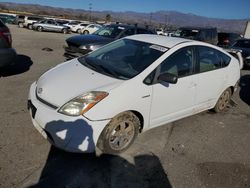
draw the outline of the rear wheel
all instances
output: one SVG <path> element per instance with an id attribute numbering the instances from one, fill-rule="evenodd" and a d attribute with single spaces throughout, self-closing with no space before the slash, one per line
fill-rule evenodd
<path id="1" fill-rule="evenodd" d="M 133 143 L 139 132 L 140 124 L 139 118 L 134 114 L 131 112 L 125 112 L 113 118 L 107 126 L 106 126 L 98 140 L 98 148 L 100 148 L 104 153 L 115 154 L 124 151 Z"/>
<path id="2" fill-rule="evenodd" d="M 88 33 L 89 35 L 89 31 L 85 30 L 84 29 L 83 34 L 87 35 Z"/>
<path id="3" fill-rule="evenodd" d="M 81 34 L 81 29 L 77 29 L 77 33 L 80 34 Z"/>
<path id="4" fill-rule="evenodd" d="M 232 92 L 230 88 L 227 89 L 222 93 L 215 106 L 214 109 L 215 112 L 220 112 L 224 110 L 226 108 L 230 101 L 231 100 Z"/>
<path id="5" fill-rule="evenodd" d="M 33 28 L 32 24 L 29 24 L 28 27 L 28 29 L 32 30 Z"/>
<path id="6" fill-rule="evenodd" d="M 18 24 L 19 28 L 23 28 L 24 26 L 22 22 L 19 22 Z"/>

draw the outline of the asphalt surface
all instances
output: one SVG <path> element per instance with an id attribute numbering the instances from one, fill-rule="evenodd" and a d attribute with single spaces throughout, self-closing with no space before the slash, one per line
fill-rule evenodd
<path id="1" fill-rule="evenodd" d="M 10 27 L 13 38 L 13 46 L 19 54 L 15 66 L 0 70 L 0 187 L 76 187 L 144 187 L 173 187 L 177 188 L 188 187 L 235 187 L 239 188 L 250 187 L 250 70 L 243 71 L 239 89 L 233 98 L 236 105 L 231 106 L 221 113 L 204 112 L 148 131 L 140 135 L 128 151 L 118 156 L 87 154 L 77 154 L 67 153 L 53 147 L 34 129 L 26 106 L 29 87 L 43 72 L 64 61 L 62 47 L 66 38 L 73 34 L 68 34 L 40 32 L 31 31 L 11 25 Z M 52 51 L 41 50 L 49 47 Z"/>

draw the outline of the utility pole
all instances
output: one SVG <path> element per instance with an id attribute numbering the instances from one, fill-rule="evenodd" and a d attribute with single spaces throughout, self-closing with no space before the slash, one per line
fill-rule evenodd
<path id="1" fill-rule="evenodd" d="M 89 3 L 89 22 L 91 22 L 92 18 L 92 14 L 91 16 L 92 12 L 92 3 Z"/>
<path id="2" fill-rule="evenodd" d="M 150 16 L 149 24 L 151 27 L 152 21 L 152 13 L 151 11 Z"/>

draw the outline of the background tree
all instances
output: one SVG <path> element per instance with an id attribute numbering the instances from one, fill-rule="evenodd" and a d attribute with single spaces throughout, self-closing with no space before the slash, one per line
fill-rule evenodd
<path id="1" fill-rule="evenodd" d="M 109 14 L 107 14 L 105 19 L 106 23 L 109 22 L 111 22 L 111 15 Z"/>

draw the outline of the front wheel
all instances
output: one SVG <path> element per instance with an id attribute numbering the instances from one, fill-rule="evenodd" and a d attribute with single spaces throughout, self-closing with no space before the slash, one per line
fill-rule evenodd
<path id="1" fill-rule="evenodd" d="M 67 34 L 68 32 L 68 30 L 67 29 L 63 29 L 62 32 L 63 34 Z"/>
<path id="2" fill-rule="evenodd" d="M 220 112 L 224 110 L 226 108 L 230 101 L 231 100 L 232 92 L 230 88 L 227 89 L 222 93 L 215 106 L 214 109 L 215 112 Z"/>
<path id="3" fill-rule="evenodd" d="M 134 113 L 130 112 L 125 112 L 113 118 L 110 122 L 104 129 L 98 141 L 98 148 L 100 148 L 104 153 L 115 154 L 119 153 L 126 150 L 134 141 L 137 136 L 139 132 L 140 125 L 140 121 L 139 119 Z"/>
<path id="4" fill-rule="evenodd" d="M 44 29 L 40 26 L 36 29 L 40 32 L 44 31 L 42 30 Z"/>

